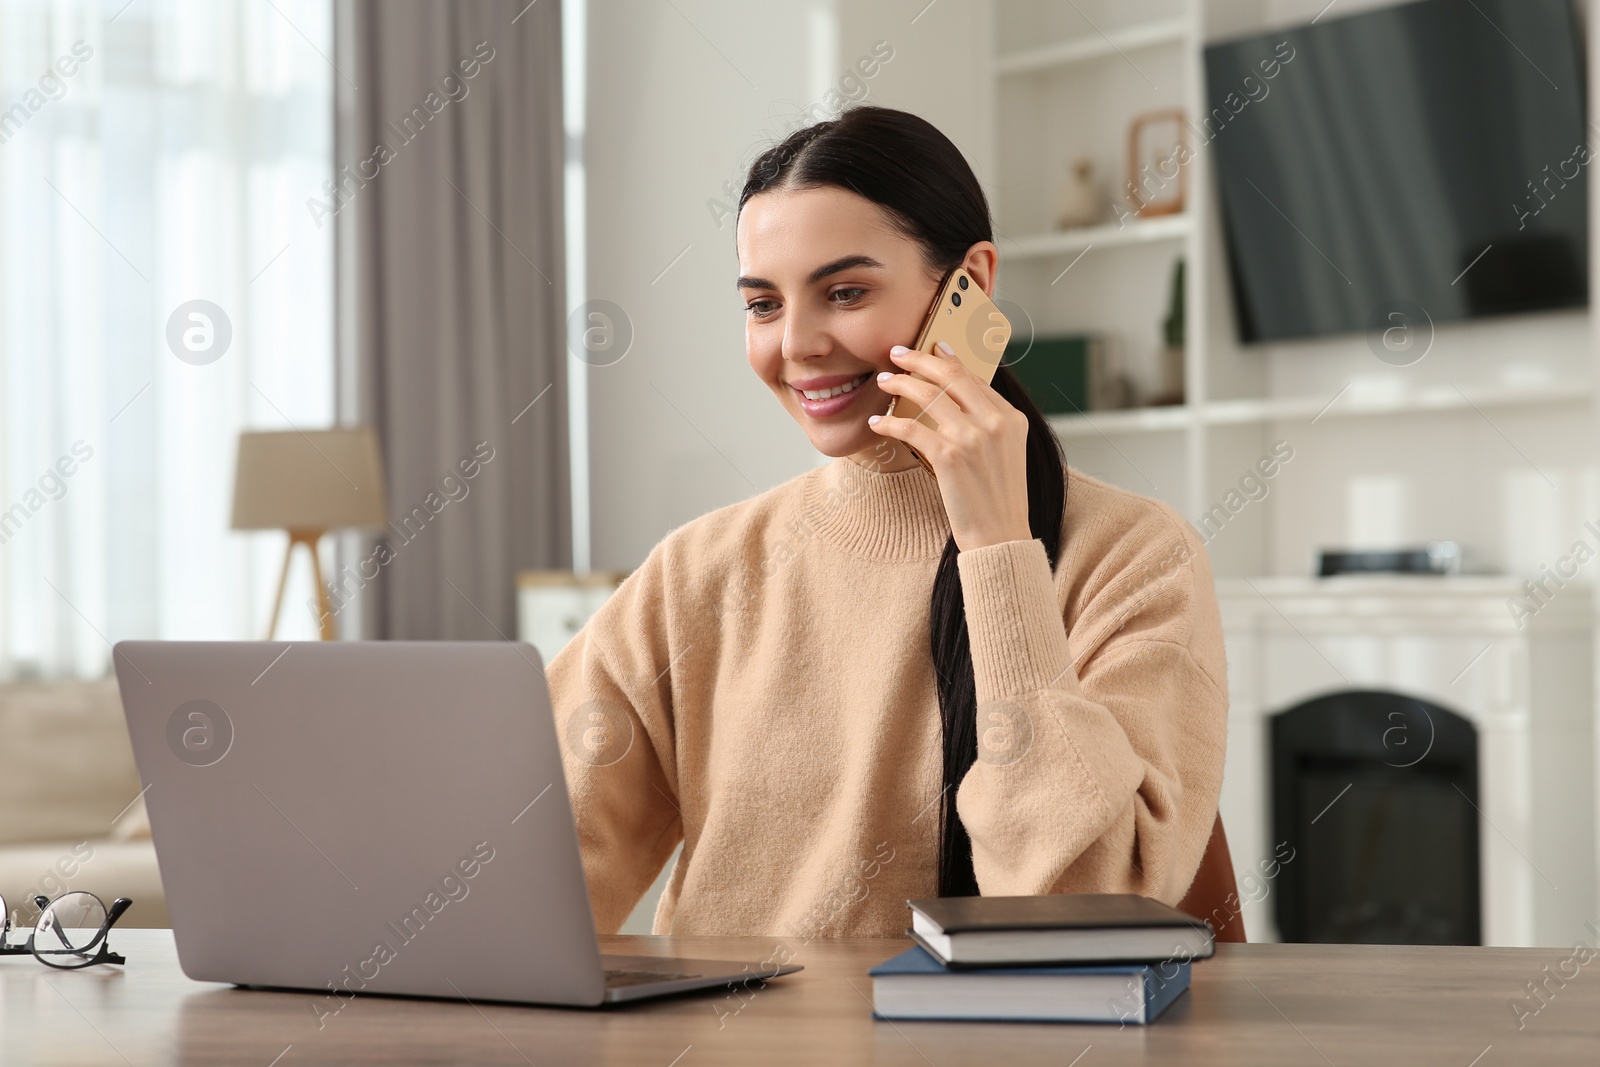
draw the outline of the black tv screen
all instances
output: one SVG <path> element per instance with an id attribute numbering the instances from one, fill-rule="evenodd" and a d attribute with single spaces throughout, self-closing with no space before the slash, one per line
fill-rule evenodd
<path id="1" fill-rule="evenodd" d="M 1434 322 L 1583 305 L 1588 303 L 1587 140 L 1582 36 L 1571 0 L 1420 0 L 1207 47 L 1205 57 L 1208 111 L 1190 132 L 1214 153 L 1240 338 L 1254 342 L 1380 329 L 1392 309 L 1420 306 Z"/>

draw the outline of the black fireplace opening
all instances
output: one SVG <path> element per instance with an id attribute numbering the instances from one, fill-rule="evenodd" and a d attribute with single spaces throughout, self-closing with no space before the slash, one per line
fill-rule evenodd
<path id="1" fill-rule="evenodd" d="M 1272 840 L 1294 847 L 1294 860 L 1282 866 L 1275 889 L 1275 918 L 1283 942 L 1317 943 L 1481 945 L 1477 735 L 1471 721 L 1436 704 L 1392 692 L 1349 690 L 1313 699 L 1276 714 L 1271 719 Z"/>

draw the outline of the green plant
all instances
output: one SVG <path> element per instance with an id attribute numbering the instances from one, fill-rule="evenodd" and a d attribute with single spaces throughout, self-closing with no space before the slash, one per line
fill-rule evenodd
<path id="1" fill-rule="evenodd" d="M 1180 257 L 1174 264 L 1168 304 L 1168 313 L 1163 324 L 1163 332 L 1166 345 L 1173 348 L 1183 348 L 1185 343 L 1185 316 L 1184 312 L 1185 294 L 1185 261 Z"/>

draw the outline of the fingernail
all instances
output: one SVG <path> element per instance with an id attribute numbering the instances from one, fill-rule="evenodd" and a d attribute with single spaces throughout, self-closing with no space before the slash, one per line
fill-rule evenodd
<path id="1" fill-rule="evenodd" d="M 870 416 L 867 421 L 869 425 L 874 425 L 881 420 L 882 416 L 875 414 Z"/>
<path id="2" fill-rule="evenodd" d="M 895 376 L 892 372 L 883 371 L 877 375 L 877 380 L 880 382 L 886 381 Z"/>
<path id="3" fill-rule="evenodd" d="M 940 341 L 936 346 L 937 350 L 944 356 L 952 356 L 955 354 L 952 347 L 946 341 Z"/>
<path id="4" fill-rule="evenodd" d="M 910 353 L 910 349 L 905 346 L 897 345 L 890 348 L 890 355 L 894 357 L 902 356 Z"/>

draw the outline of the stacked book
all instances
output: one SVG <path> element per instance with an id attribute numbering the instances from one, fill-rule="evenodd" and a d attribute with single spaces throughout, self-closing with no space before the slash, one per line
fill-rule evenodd
<path id="1" fill-rule="evenodd" d="M 1019 897 L 956 897 L 910 901 L 914 947 L 872 969 L 875 1018 L 894 1020 L 958 1020 L 1147 1023 L 1156 1019 L 1189 985 L 1191 960 L 1207 958 L 1214 952 L 1213 934 L 1205 922 L 1154 900 L 1135 895 L 1084 894 Z"/>

